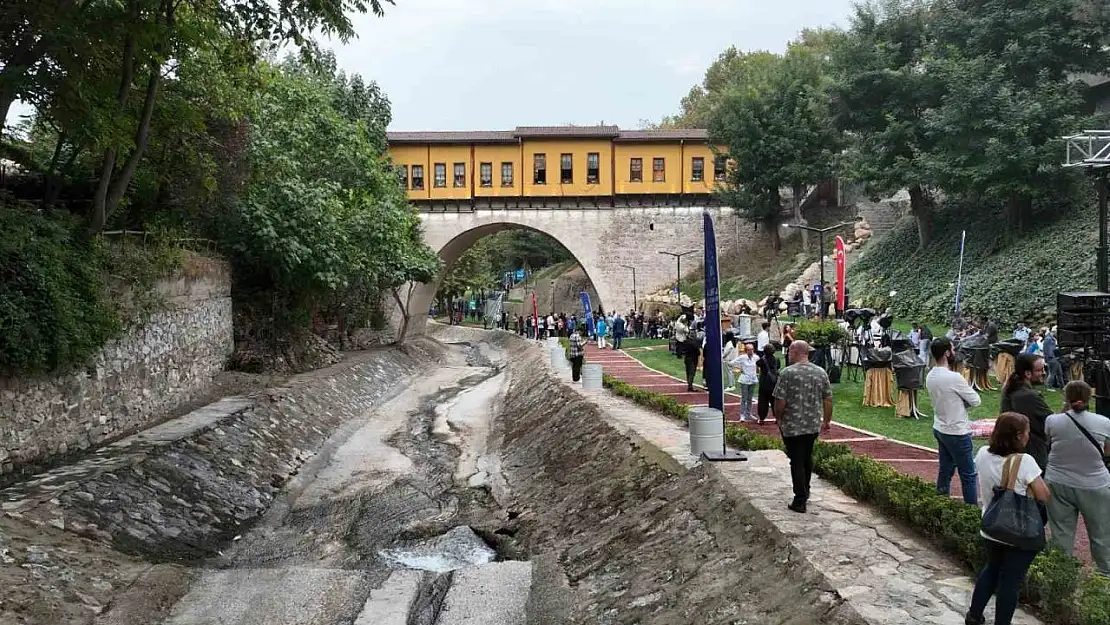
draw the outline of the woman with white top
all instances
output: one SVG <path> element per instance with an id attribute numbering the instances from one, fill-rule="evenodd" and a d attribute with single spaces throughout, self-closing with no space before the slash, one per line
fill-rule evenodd
<path id="1" fill-rule="evenodd" d="M 747 342 L 744 346 L 744 352 L 729 364 L 739 372 L 739 382 L 741 389 L 740 420 L 746 422 L 753 422 L 757 420 L 752 414 L 752 403 L 755 386 L 758 382 L 757 373 L 758 358 L 754 355 L 754 346 Z"/>
<path id="2" fill-rule="evenodd" d="M 975 460 L 979 481 L 980 498 L 984 514 L 993 498 L 994 489 L 1002 485 L 1003 467 L 1009 457 L 1015 456 L 1016 470 L 1013 491 L 1019 495 L 1029 496 L 1046 503 L 1050 496 L 1048 488 L 1041 478 L 1041 469 L 1031 455 L 1023 453 L 1029 438 L 1029 421 L 1024 415 L 1008 411 L 997 418 L 988 447 L 981 448 Z M 995 625 L 1010 625 L 1017 607 L 1019 591 L 1037 551 L 1023 550 L 995 539 L 981 530 L 987 561 L 976 581 L 969 610 L 965 618 L 965 625 L 985 625 L 984 609 L 992 595 L 996 598 Z"/>
<path id="3" fill-rule="evenodd" d="M 1064 390 L 1067 411 L 1049 416 L 1046 420 L 1046 432 L 1050 448 L 1045 478 L 1053 497 L 1048 506 L 1051 541 L 1069 554 L 1073 553 L 1078 516 L 1082 515 L 1090 541 L 1092 560 L 1102 574 L 1110 576 L 1110 475 L 1103 456 L 1110 455 L 1110 419 L 1088 411 L 1092 390 L 1085 382 L 1078 380 L 1067 383 Z"/>

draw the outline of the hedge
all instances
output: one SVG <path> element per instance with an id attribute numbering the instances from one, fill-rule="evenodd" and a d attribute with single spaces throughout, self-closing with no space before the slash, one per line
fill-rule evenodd
<path id="1" fill-rule="evenodd" d="M 978 570 L 984 564 L 984 554 L 980 535 L 981 517 L 979 508 L 937 493 L 934 485 L 914 476 L 907 476 L 870 457 L 854 455 L 848 446 L 817 441 L 814 453 L 815 470 L 818 474 L 858 500 L 875 505 L 885 514 L 905 523 L 964 562 L 972 570 Z M 1054 547 L 1039 554 L 1029 571 L 1022 593 L 1023 601 L 1039 610 L 1048 623 L 1059 625 L 1110 625 L 1110 581 L 1087 568 L 1077 559 Z M 614 393 L 684 423 L 688 421 L 689 407 L 666 395 L 644 390 L 605 374 L 602 384 Z M 726 429 L 726 440 L 735 448 L 752 451 L 784 449 L 781 439 L 760 434 L 747 429 L 730 425 Z"/>

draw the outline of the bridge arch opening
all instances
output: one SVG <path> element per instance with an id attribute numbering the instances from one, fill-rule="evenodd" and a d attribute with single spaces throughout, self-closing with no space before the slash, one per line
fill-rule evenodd
<path id="1" fill-rule="evenodd" d="M 510 221 L 494 221 L 471 227 L 455 234 L 445 241 L 427 240 L 428 244 L 439 253 L 443 266 L 434 282 L 415 285 L 409 300 L 410 322 L 408 335 L 423 334 L 428 317 L 428 312 L 445 277 L 453 271 L 461 257 L 482 239 L 498 233 L 513 230 L 533 232 L 553 241 L 563 247 L 585 276 L 587 291 L 591 293 L 591 303 L 594 310 L 601 308 L 608 311 L 614 299 L 603 280 L 599 280 L 600 267 L 590 265 L 591 250 L 579 241 L 567 240 L 541 228 Z M 505 308 L 510 315 L 516 314 L 531 315 L 531 292 L 535 291 L 540 315 L 552 312 L 582 315 L 583 311 L 578 293 L 567 293 L 565 284 L 557 294 L 547 281 L 557 275 L 543 277 L 544 282 L 527 287 L 520 301 L 507 301 Z M 550 311 L 544 308 L 557 308 Z"/>

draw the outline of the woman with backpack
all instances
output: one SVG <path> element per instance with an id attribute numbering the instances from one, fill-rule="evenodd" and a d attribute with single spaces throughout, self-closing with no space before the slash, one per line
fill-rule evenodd
<path id="1" fill-rule="evenodd" d="M 1068 382 L 1064 389 L 1065 411 L 1059 414 L 1050 415 L 1046 420 L 1046 431 L 1050 449 L 1044 478 L 1052 494 L 1048 507 L 1051 541 L 1067 553 L 1073 554 L 1078 515 L 1082 515 L 1090 541 L 1091 556 L 1096 568 L 1104 575 L 1110 576 L 1110 477 L 1105 458 L 1110 452 L 1110 419 L 1088 411 L 1092 390 L 1083 380 Z"/>

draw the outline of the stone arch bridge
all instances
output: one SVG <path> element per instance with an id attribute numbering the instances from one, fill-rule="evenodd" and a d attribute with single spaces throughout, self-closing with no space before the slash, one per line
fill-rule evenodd
<path id="1" fill-rule="evenodd" d="M 676 275 L 676 263 L 673 257 L 661 255 L 660 251 L 676 252 L 697 251 L 683 258 L 683 274 L 701 264 L 703 245 L 702 218 L 703 207 L 627 207 L 623 208 L 550 209 L 475 208 L 471 211 L 421 213 L 426 243 L 440 254 L 444 264 L 443 275 L 450 270 L 462 254 L 483 237 L 506 229 L 526 229 L 544 233 L 561 243 L 580 264 L 596 289 L 600 301 L 593 304 L 609 311 L 625 312 L 633 306 L 632 272 L 624 266 L 636 267 L 636 288 L 638 296 L 656 291 L 674 282 Z M 717 225 L 716 232 L 718 249 L 739 248 L 761 234 L 753 232 L 751 226 L 733 218 L 731 208 L 711 207 Z M 409 303 L 412 315 L 409 336 L 424 332 L 428 309 L 438 287 L 438 277 L 435 283 L 415 285 Z"/>

